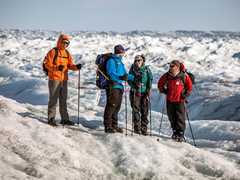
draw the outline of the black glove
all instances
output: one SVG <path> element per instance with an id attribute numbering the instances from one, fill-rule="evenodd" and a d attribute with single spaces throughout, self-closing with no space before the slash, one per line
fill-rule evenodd
<path id="1" fill-rule="evenodd" d="M 167 91 L 168 92 L 167 88 L 164 87 L 161 92 L 167 95 Z"/>
<path id="2" fill-rule="evenodd" d="M 190 95 L 186 92 L 188 91 L 183 91 L 181 95 L 184 100 L 186 98 Z"/>
<path id="3" fill-rule="evenodd" d="M 128 79 L 128 75 L 126 74 L 122 76 L 119 76 L 119 79 L 125 81 L 129 80 Z"/>
<path id="4" fill-rule="evenodd" d="M 77 69 L 80 70 L 82 68 L 82 64 L 78 63 L 80 64 L 76 64 Z"/>
<path id="5" fill-rule="evenodd" d="M 59 65 L 58 67 L 58 71 L 63 71 L 64 67 L 64 65 Z"/>

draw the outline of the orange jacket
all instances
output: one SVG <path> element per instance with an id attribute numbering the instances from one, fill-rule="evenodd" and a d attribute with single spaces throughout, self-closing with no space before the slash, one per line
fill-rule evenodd
<path id="1" fill-rule="evenodd" d="M 73 70 L 78 70 L 75 64 L 73 64 L 73 60 L 72 56 L 68 53 L 67 52 L 63 46 L 62 43 L 63 40 L 68 40 L 70 39 L 69 36 L 62 34 L 59 37 L 57 44 L 58 52 L 58 56 L 56 60 L 55 65 L 53 62 L 55 54 L 55 50 L 54 48 L 49 51 L 45 57 L 44 61 L 45 65 L 45 66 L 48 70 L 48 76 L 50 80 L 60 80 L 58 81 L 68 80 L 68 69 Z M 64 67 L 63 71 L 59 71 L 58 68 L 59 65 L 63 65 Z"/>

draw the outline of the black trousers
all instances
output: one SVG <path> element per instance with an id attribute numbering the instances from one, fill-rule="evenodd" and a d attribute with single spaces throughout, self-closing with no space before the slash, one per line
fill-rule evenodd
<path id="1" fill-rule="evenodd" d="M 130 99 L 132 110 L 132 117 L 134 129 L 135 132 L 141 132 L 146 133 L 147 131 L 147 126 L 149 122 L 148 119 L 149 108 L 149 104 L 147 96 L 136 96 L 136 93 L 133 91 L 131 91 L 130 94 Z"/>
<path id="2" fill-rule="evenodd" d="M 105 107 L 104 116 L 104 123 L 105 129 L 110 129 L 118 127 L 118 114 L 121 107 L 123 92 L 123 90 L 121 89 L 113 89 L 111 88 L 106 90 L 107 102 Z"/>
<path id="3" fill-rule="evenodd" d="M 169 120 L 171 124 L 171 128 L 172 128 L 174 132 L 184 132 L 186 128 L 185 120 L 186 118 L 185 111 L 185 107 L 184 102 L 179 103 L 175 103 L 167 101 L 167 113 Z"/>

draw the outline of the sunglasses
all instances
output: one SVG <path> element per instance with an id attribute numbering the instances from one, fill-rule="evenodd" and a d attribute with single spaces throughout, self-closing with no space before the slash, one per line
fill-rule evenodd
<path id="1" fill-rule="evenodd" d="M 135 59 L 135 62 L 139 62 L 143 61 L 143 60 L 139 58 L 140 59 Z"/>
<path id="2" fill-rule="evenodd" d="M 70 44 L 70 41 L 65 41 L 67 40 L 63 41 L 63 44 L 68 45 Z"/>
<path id="3" fill-rule="evenodd" d="M 170 67 L 171 68 L 175 67 L 177 65 L 171 64 Z"/>

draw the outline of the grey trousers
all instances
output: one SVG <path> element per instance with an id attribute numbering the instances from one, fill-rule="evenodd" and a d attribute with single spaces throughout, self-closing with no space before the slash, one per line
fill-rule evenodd
<path id="1" fill-rule="evenodd" d="M 59 113 L 60 111 L 61 120 L 62 120 L 66 121 L 69 120 L 69 116 L 67 110 L 67 81 L 60 81 L 54 80 L 50 80 L 48 81 L 49 93 L 48 112 L 48 120 L 53 119 L 51 118 L 55 119 L 56 113 L 56 109 L 58 98 L 59 100 Z"/>

